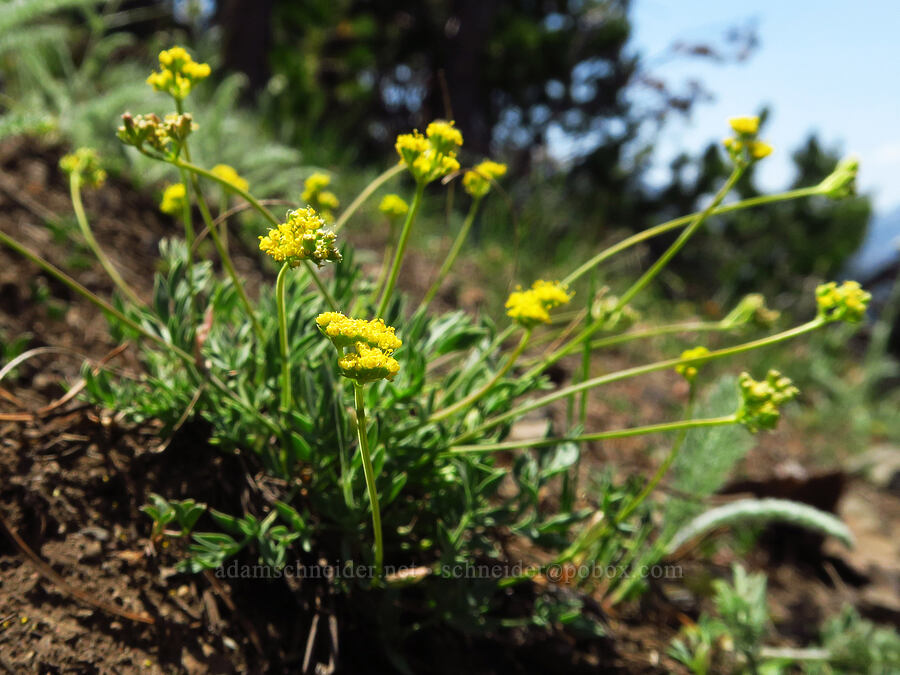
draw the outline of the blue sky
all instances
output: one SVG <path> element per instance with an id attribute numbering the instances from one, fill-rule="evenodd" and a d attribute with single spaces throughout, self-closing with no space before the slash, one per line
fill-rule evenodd
<path id="1" fill-rule="evenodd" d="M 731 116 L 756 113 L 765 105 L 773 110 L 763 135 L 777 150 L 758 171 L 761 185 L 767 189 L 785 188 L 793 174 L 790 153 L 814 130 L 827 147 L 837 146 L 843 154 L 856 154 L 861 162 L 859 189 L 871 195 L 879 213 L 900 207 L 900 4 L 893 0 L 865 0 L 854 2 L 788 0 L 735 3 L 692 0 L 635 0 L 632 10 L 633 36 L 630 48 L 658 65 L 652 71 L 677 84 L 696 76 L 715 96 L 715 102 L 699 104 L 689 120 L 670 122 L 659 141 L 660 164 L 649 178 L 665 179 L 667 160 L 679 151 L 698 152 L 711 140 L 721 139 L 728 132 L 726 119 Z M 723 65 L 683 58 L 670 62 L 664 57 L 673 41 L 718 42 L 729 28 L 752 20 L 756 23 L 759 45 L 752 57 L 741 64 Z"/>

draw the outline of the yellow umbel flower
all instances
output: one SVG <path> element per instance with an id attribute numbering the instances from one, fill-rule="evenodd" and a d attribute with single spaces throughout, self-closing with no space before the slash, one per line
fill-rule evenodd
<path id="1" fill-rule="evenodd" d="M 296 267 L 304 260 L 310 260 L 321 266 L 326 261 L 337 262 L 341 261 L 341 255 L 335 246 L 336 234 L 324 228 L 325 222 L 311 206 L 304 209 L 288 211 L 286 222 L 275 228 L 270 229 L 266 236 L 259 236 L 261 250 L 278 262 L 286 262 L 292 267 Z"/>
<path id="2" fill-rule="evenodd" d="M 354 380 L 361 385 L 382 379 L 393 380 L 399 369 L 399 362 L 378 348 L 369 347 L 363 343 L 357 343 L 354 350 L 348 352 L 339 358 L 338 365 L 343 376 Z"/>
<path id="3" fill-rule="evenodd" d="M 304 189 L 301 195 L 301 199 L 306 202 L 314 208 L 317 209 L 324 220 L 328 221 L 332 220 L 334 210 L 338 208 L 340 204 L 339 200 L 333 192 L 324 190 L 330 183 L 330 176 L 323 173 L 314 173 L 304 181 Z"/>
<path id="4" fill-rule="evenodd" d="M 460 169 L 455 150 L 462 144 L 462 136 L 452 122 L 438 120 L 430 123 L 426 131 L 427 138 L 416 130 L 409 134 L 402 134 L 397 137 L 395 147 L 402 162 L 410 171 L 418 183 L 427 183 Z"/>
<path id="5" fill-rule="evenodd" d="M 479 198 L 483 197 L 490 191 L 491 185 L 491 180 L 496 180 L 507 173 L 507 165 L 489 160 L 484 160 L 463 176 L 463 186 L 466 192 L 474 198 Z"/>
<path id="6" fill-rule="evenodd" d="M 363 384 L 380 379 L 392 380 L 399 369 L 399 363 L 391 356 L 395 350 L 402 346 L 402 341 L 396 337 L 394 327 L 386 325 L 382 319 L 367 320 L 349 318 L 338 312 L 326 312 L 318 316 L 316 320 L 318 327 L 342 354 L 338 362 L 342 375 Z"/>
<path id="7" fill-rule="evenodd" d="M 237 173 L 235 169 L 229 165 L 221 164 L 215 166 L 211 169 L 211 173 L 225 182 L 229 185 L 241 191 L 247 191 L 249 187 L 249 183 Z"/>
<path id="8" fill-rule="evenodd" d="M 60 161 L 59 166 L 66 174 L 77 174 L 82 184 L 89 187 L 100 187 L 105 182 L 107 175 L 105 170 L 101 167 L 98 155 L 94 149 L 82 147 L 78 149 L 73 153 L 63 156 Z"/>
<path id="9" fill-rule="evenodd" d="M 845 281 L 840 286 L 834 282 L 820 285 L 816 290 L 816 297 L 819 316 L 828 321 L 837 321 L 841 320 L 853 323 L 861 321 L 864 316 L 871 298 L 871 294 L 864 290 L 857 281 Z"/>
<path id="10" fill-rule="evenodd" d="M 145 81 L 156 90 L 167 93 L 177 100 L 182 100 L 187 97 L 195 84 L 209 76 L 211 71 L 210 66 L 205 63 L 196 63 L 184 48 L 177 46 L 159 53 L 159 71 L 154 71 Z"/>
<path id="11" fill-rule="evenodd" d="M 565 286 L 557 282 L 550 282 L 539 280 L 534 283 L 530 289 L 524 290 L 520 287 L 511 293 L 505 304 L 508 316 L 524 327 L 532 328 L 538 324 L 550 322 L 549 310 L 569 302 L 573 294 L 568 293 Z"/>
<path id="12" fill-rule="evenodd" d="M 304 182 L 304 190 L 301 196 L 302 201 L 310 202 L 321 191 L 330 184 L 330 176 L 326 174 L 317 172 L 309 176 Z"/>
<path id="13" fill-rule="evenodd" d="M 381 201 L 378 208 L 380 212 L 387 216 L 390 219 L 398 219 L 403 217 L 407 214 L 409 207 L 406 201 L 396 194 L 387 194 Z"/>
<path id="14" fill-rule="evenodd" d="M 184 183 L 177 183 L 167 186 L 164 190 L 160 205 L 160 211 L 173 216 L 182 214 L 186 199 L 186 191 Z"/>
<path id="15" fill-rule="evenodd" d="M 740 117 L 734 117 L 729 119 L 729 123 L 732 129 L 738 134 L 744 136 L 755 136 L 758 132 L 760 120 L 758 116 L 742 116 Z"/>
<path id="16" fill-rule="evenodd" d="M 358 343 L 363 343 L 371 347 L 377 348 L 388 354 L 399 348 L 402 344 L 401 340 L 396 337 L 394 328 L 386 325 L 382 319 L 365 320 L 349 318 L 338 312 L 326 312 L 318 316 L 316 320 L 318 326 L 337 348 L 345 348 Z"/>
<path id="17" fill-rule="evenodd" d="M 790 379 L 781 375 L 779 371 L 772 369 L 768 373 L 764 381 L 755 381 L 746 371 L 739 376 L 739 387 L 741 398 L 740 406 L 737 412 L 737 420 L 753 433 L 763 429 L 774 429 L 780 416 L 779 407 L 795 398 L 799 392 Z"/>
<path id="18" fill-rule="evenodd" d="M 680 364 L 675 367 L 675 371 L 689 382 L 693 382 L 697 375 L 699 367 L 705 362 L 702 359 L 689 364 Z M 698 358 L 708 355 L 710 350 L 703 346 L 699 346 L 694 348 L 683 351 L 681 355 L 681 359 Z"/>
<path id="19" fill-rule="evenodd" d="M 455 121 L 435 120 L 429 124 L 426 130 L 426 134 L 431 144 L 437 152 L 444 154 L 448 154 L 454 151 L 463 144 L 463 138 L 461 132 L 455 128 Z"/>

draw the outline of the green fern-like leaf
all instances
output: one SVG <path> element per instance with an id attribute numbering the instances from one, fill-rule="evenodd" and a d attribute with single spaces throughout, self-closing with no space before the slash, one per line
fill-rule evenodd
<path id="1" fill-rule="evenodd" d="M 848 527 L 835 516 L 805 504 L 788 500 L 768 498 L 764 499 L 742 499 L 708 511 L 694 519 L 676 533 L 668 544 L 667 553 L 671 554 L 687 542 L 720 527 L 747 522 L 760 522 L 779 521 L 802 527 L 835 537 L 849 548 L 854 546 L 854 538 Z"/>

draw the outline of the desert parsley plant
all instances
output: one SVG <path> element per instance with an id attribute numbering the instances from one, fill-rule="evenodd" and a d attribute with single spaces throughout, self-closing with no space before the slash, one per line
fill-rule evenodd
<path id="1" fill-rule="evenodd" d="M 633 303 L 705 223 L 718 214 L 804 197 L 841 198 L 852 190 L 857 164 L 843 161 L 821 185 L 729 203 L 724 200 L 747 169 L 773 151 L 758 135 L 757 118 L 731 119 L 733 134 L 725 143 L 733 172 L 704 210 L 651 227 L 600 252 L 562 279 L 524 280 L 507 298 L 503 316 L 432 313 L 430 304 L 464 248 L 481 204 L 492 196 L 507 167 L 489 158 L 467 165 L 462 131 L 451 121 L 435 120 L 426 129 L 397 136 L 395 163 L 343 208 L 327 174 L 313 174 L 298 188 L 303 203 L 278 217 L 253 195 L 247 182 L 230 167 L 197 161 L 191 155 L 191 135 L 202 123 L 189 113 L 190 92 L 210 71 L 180 47 L 163 51 L 147 83 L 172 103 L 170 115 L 124 113 L 117 135 L 123 143 L 171 170 L 160 208 L 180 221 L 184 236 L 161 242 L 161 266 L 151 298 L 142 298 L 121 279 L 92 234 L 79 192 L 102 182 L 101 160 L 83 149 L 63 160 L 81 233 L 119 289 L 113 301 L 101 299 L 30 250 L 0 232 L 0 240 L 85 296 L 109 317 L 115 337 L 138 341 L 145 375 L 133 381 L 85 368 L 86 389 L 95 402 L 123 411 L 134 421 L 159 420 L 166 437 L 194 419 L 206 420 L 211 446 L 246 457 L 249 471 L 272 479 L 240 512 L 224 513 L 173 495 L 154 496 L 148 506 L 154 543 L 174 539 L 184 570 L 216 569 L 238 556 L 278 568 L 294 562 L 364 565 L 370 573 L 334 583 L 382 589 L 409 582 L 411 568 L 442 619 L 486 626 L 495 589 L 563 570 L 555 578 L 625 598 L 624 574 L 597 578 L 591 566 L 612 563 L 629 570 L 655 535 L 648 498 L 674 463 L 688 430 L 741 425 L 751 433 L 774 427 L 785 404 L 798 394 L 785 372 L 740 375 L 737 407 L 728 414 L 695 418 L 690 404 L 683 419 L 621 429 L 585 429 L 585 414 L 560 416 L 536 438 L 510 437 L 515 424 L 534 411 L 558 411 L 612 383 L 674 368 L 688 380 L 692 395 L 704 380 L 704 365 L 803 336 L 837 321 L 860 322 L 870 296 L 855 283 L 826 284 L 817 291 L 818 314 L 801 325 L 772 333 L 772 313 L 759 296 L 750 296 L 720 322 L 636 327 Z M 457 179 L 468 198 L 468 213 L 428 292 L 416 302 L 396 286 L 422 204 Z M 577 489 L 577 469 L 584 444 L 647 434 L 670 435 L 672 448 L 655 473 L 618 486 L 605 479 Z M 664 360 L 591 376 L 591 366 L 609 346 L 695 329 L 736 335 L 732 345 L 713 350 L 699 346 Z M 378 277 L 364 279 L 351 247 L 342 241 L 342 231 L 355 227 L 354 214 L 388 182 L 406 177 L 407 195 L 382 195 L 379 210 L 395 231 Z M 257 235 L 260 261 L 275 263 L 267 283 L 252 298 L 231 259 L 225 229 L 231 201 L 252 208 L 270 225 Z M 585 283 L 591 271 L 625 250 L 670 231 L 679 233 L 673 244 L 636 279 L 613 292 L 593 290 Z M 478 584 L 455 572 L 478 560 L 511 563 L 502 543 L 513 535 L 544 551 L 548 565 L 505 570 Z M 547 370 L 569 360 L 582 364 L 570 382 L 552 385 Z M 197 245 L 201 226 L 215 246 L 216 264 L 199 256 Z M 560 494 L 558 509 L 546 509 L 542 496 L 549 490 Z M 749 329 L 760 335 L 746 342 L 739 337 Z M 565 611 L 559 620 L 572 621 L 579 612 Z"/>

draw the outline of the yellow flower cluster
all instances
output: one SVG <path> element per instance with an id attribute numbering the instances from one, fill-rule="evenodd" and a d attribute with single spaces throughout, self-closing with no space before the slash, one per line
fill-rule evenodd
<path id="1" fill-rule="evenodd" d="M 324 189 L 330 184 L 330 176 L 323 173 L 314 173 L 304 181 L 304 190 L 301 195 L 302 200 L 314 208 L 317 209 L 324 220 L 329 221 L 333 219 L 333 211 L 339 207 L 340 203 L 336 195 L 332 192 Z"/>
<path id="2" fill-rule="evenodd" d="M 195 84 L 209 76 L 211 71 L 208 64 L 195 62 L 190 55 L 184 48 L 177 46 L 159 53 L 159 71 L 154 71 L 145 81 L 156 90 L 169 94 L 177 100 L 182 100 L 187 97 Z"/>
<path id="3" fill-rule="evenodd" d="M 189 134 L 198 128 L 190 114 L 179 114 L 173 113 L 167 114 L 163 120 L 154 113 L 133 116 L 129 113 L 124 113 L 121 118 L 123 123 L 118 129 L 117 134 L 118 138 L 127 145 L 131 145 L 144 152 L 145 144 L 160 153 L 167 155 L 177 155 Z"/>
<path id="4" fill-rule="evenodd" d="M 416 130 L 409 134 L 402 134 L 397 137 L 395 147 L 402 162 L 409 170 L 418 183 L 427 183 L 442 177 L 459 169 L 459 163 L 456 157 L 456 149 L 462 145 L 463 137 L 452 121 L 437 120 L 428 125 L 425 136 Z"/>
<path id="5" fill-rule="evenodd" d="M 384 196 L 380 203 L 378 208 L 380 212 L 392 220 L 399 219 L 405 216 L 408 212 L 409 207 L 406 201 L 396 194 L 391 193 Z"/>
<path id="6" fill-rule="evenodd" d="M 164 190 L 160 205 L 160 211 L 169 215 L 178 216 L 182 214 L 186 198 L 186 191 L 184 183 L 178 183 L 167 186 Z"/>
<path id="7" fill-rule="evenodd" d="M 722 142 L 734 161 L 742 163 L 748 160 L 753 161 L 761 159 L 771 154 L 773 150 L 771 145 L 756 138 L 759 127 L 759 118 L 754 116 L 729 118 L 729 124 L 737 136 L 733 138 L 727 138 Z"/>
<path id="8" fill-rule="evenodd" d="M 515 291 L 511 293 L 506 302 L 507 315 L 524 327 L 531 328 L 541 323 L 550 323 L 549 310 L 568 303 L 573 295 L 568 293 L 566 286 L 558 282 L 551 282 L 539 280 L 534 283 L 530 289 L 524 290 L 520 287 Z"/>
<path id="9" fill-rule="evenodd" d="M 342 375 L 363 384 L 381 379 L 392 380 L 399 370 L 399 364 L 392 356 L 394 351 L 402 346 L 402 341 L 396 337 L 394 327 L 387 326 L 382 319 L 366 320 L 349 318 L 338 312 L 326 312 L 318 316 L 316 320 L 318 327 L 342 354 L 337 363 Z"/>
<path id="10" fill-rule="evenodd" d="M 337 262 L 341 261 L 341 255 L 335 246 L 336 235 L 329 230 L 324 229 L 325 222 L 311 206 L 304 209 L 288 211 L 286 221 L 275 228 L 270 229 L 266 236 L 259 236 L 261 250 L 278 262 L 286 262 L 292 267 L 296 267 L 304 260 L 310 260 L 321 266 L 326 261 Z"/>
<path id="11" fill-rule="evenodd" d="M 507 165 L 489 160 L 484 160 L 463 175 L 463 186 L 466 192 L 474 198 L 479 198 L 483 197 L 490 191 L 491 185 L 491 180 L 496 180 L 507 173 Z"/>
<path id="12" fill-rule="evenodd" d="M 755 381 L 746 371 L 739 376 L 739 386 L 741 401 L 737 416 L 738 421 L 753 433 L 763 429 L 774 429 L 780 416 L 779 407 L 795 398 L 799 392 L 790 379 L 781 375 L 779 371 L 772 369 L 768 373 L 764 381 Z"/>
<path id="13" fill-rule="evenodd" d="M 819 285 L 816 290 L 816 297 L 819 316 L 829 321 L 837 321 L 841 320 L 853 323 L 861 321 L 865 314 L 868 304 L 871 299 L 871 294 L 861 288 L 860 284 L 855 281 L 846 281 L 839 285 L 835 282 Z"/>
<path id="14" fill-rule="evenodd" d="M 241 191 L 247 191 L 249 187 L 248 181 L 241 177 L 234 168 L 229 165 L 223 164 L 218 164 L 211 169 L 211 173 L 229 185 Z"/>
<path id="15" fill-rule="evenodd" d="M 62 157 L 59 164 L 64 173 L 78 175 L 83 185 L 90 187 L 99 187 L 104 183 L 107 176 L 106 171 L 102 168 L 96 151 L 90 148 L 79 148 L 75 152 Z"/>
<path id="16" fill-rule="evenodd" d="M 675 366 L 675 371 L 691 383 L 697 376 L 699 367 L 705 362 L 701 357 L 705 356 L 710 353 L 707 347 L 699 346 L 694 348 L 683 351 L 681 355 L 681 359 L 701 359 L 689 364 L 682 364 Z"/>

